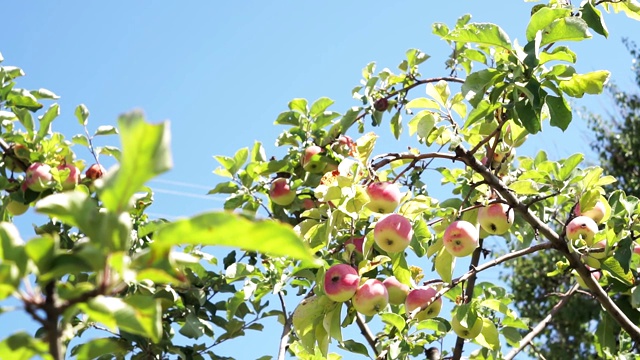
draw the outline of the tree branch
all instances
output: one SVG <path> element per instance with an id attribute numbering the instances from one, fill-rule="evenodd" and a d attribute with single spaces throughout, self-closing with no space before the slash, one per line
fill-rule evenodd
<path id="1" fill-rule="evenodd" d="M 602 306 L 630 336 L 635 342 L 640 343 L 640 328 L 633 323 L 629 319 L 612 300 L 597 282 L 592 278 L 591 273 L 581 261 L 578 254 L 570 251 L 564 237 L 559 235 L 545 223 L 529 210 L 528 206 L 519 200 L 503 182 L 462 147 L 458 146 L 455 150 L 457 157 L 482 176 L 489 185 L 502 196 L 505 202 L 539 233 L 553 243 L 553 247 L 560 251 L 583 280 L 596 299 Z"/>
<path id="2" fill-rule="evenodd" d="M 46 330 L 49 347 L 49 352 L 53 360 L 62 360 L 64 355 L 62 351 L 61 335 L 58 323 L 60 312 L 56 305 L 57 301 L 57 295 L 55 291 L 56 286 L 55 281 L 50 281 L 45 287 L 45 301 L 42 307 L 45 312 L 46 316 L 44 327 Z"/>
<path id="3" fill-rule="evenodd" d="M 377 358 L 380 354 L 376 346 L 376 341 L 374 336 L 364 321 L 361 314 L 360 314 L 356 312 L 356 322 L 362 334 L 363 335 L 374 352 L 374 353 Z"/>
<path id="4" fill-rule="evenodd" d="M 278 294 L 284 318 L 284 324 L 280 342 L 278 356 L 278 360 L 284 360 L 286 355 L 286 350 L 288 345 L 291 329 L 291 318 L 288 314 L 286 308 L 284 297 L 281 291 L 279 291 Z"/>
<path id="5" fill-rule="evenodd" d="M 520 341 L 520 345 L 518 348 L 514 349 L 507 354 L 504 359 L 506 360 L 510 360 L 512 359 L 527 346 L 531 343 L 534 338 L 541 332 L 543 331 L 546 326 L 559 311 L 567 304 L 571 297 L 575 292 L 578 288 L 580 286 L 576 283 L 568 292 L 563 295 L 561 300 L 556 304 L 545 318 L 541 321 Z"/>
<path id="6" fill-rule="evenodd" d="M 473 296 L 473 292 L 475 284 L 477 277 L 477 271 L 475 271 L 476 266 L 478 266 L 480 260 L 480 256 L 482 252 L 483 239 L 479 239 L 479 245 L 474 251 L 472 255 L 471 262 L 469 266 L 469 271 L 467 274 L 471 274 L 469 277 L 463 300 L 465 304 L 470 302 Z M 456 342 L 453 354 L 453 359 L 460 359 L 462 355 L 465 339 L 458 336 Z"/>

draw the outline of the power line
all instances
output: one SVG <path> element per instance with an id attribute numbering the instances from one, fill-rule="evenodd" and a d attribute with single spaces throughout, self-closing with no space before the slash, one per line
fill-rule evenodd
<path id="1" fill-rule="evenodd" d="M 154 182 L 172 185 L 187 187 L 199 189 L 208 190 L 212 189 L 212 187 L 196 184 L 185 182 L 169 180 L 159 179 L 152 179 L 154 180 L 150 180 L 150 182 Z"/>
<path id="2" fill-rule="evenodd" d="M 225 200 L 218 197 L 203 195 L 205 194 L 197 194 L 179 191 L 164 189 L 152 188 L 153 192 L 160 193 L 164 193 L 164 194 L 181 196 L 201 199 L 220 202 L 225 201 Z"/>

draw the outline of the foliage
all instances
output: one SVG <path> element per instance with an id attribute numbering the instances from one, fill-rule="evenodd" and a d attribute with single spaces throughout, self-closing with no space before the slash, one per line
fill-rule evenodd
<path id="1" fill-rule="evenodd" d="M 149 220 L 144 210 L 152 202 L 152 191 L 143 184 L 171 167 L 168 123 L 147 124 L 140 113 L 124 114 L 118 122 L 122 149 L 93 147 L 93 137 L 117 132 L 100 126 L 94 136 L 88 136 L 88 110 L 82 104 L 74 112 L 87 133 L 68 140 L 49 129 L 60 110 L 54 103 L 35 122 L 32 115 L 44 106 L 38 101 L 57 97 L 49 91 L 16 89 L 14 79 L 22 75 L 20 68 L 0 67 L 3 165 L 0 185 L 5 191 L 1 235 L 2 299 L 15 296 L 42 328 L 34 337 L 20 332 L 0 342 L 1 355 L 61 359 L 67 354 L 80 358 L 165 358 L 172 354 L 186 359 L 222 358 L 215 345 L 263 329 L 263 318 L 276 315 L 283 326 L 278 355 L 282 360 L 287 352 L 301 359 L 341 357 L 328 351 L 333 340 L 344 351 L 384 359 L 447 355 L 459 359 L 467 343 L 472 343 L 472 359 L 514 358 L 544 326 L 526 323 L 508 291 L 489 282 L 475 281 L 489 268 L 539 251 L 560 255 L 551 277 L 574 272 L 604 310 L 593 342 L 600 357 L 630 354 L 640 339 L 635 278 L 640 257 L 632 254 L 640 228 L 638 199 L 619 190 L 608 194 L 603 189 L 615 180 L 598 167 L 580 168 L 582 154 L 553 162 L 543 150 L 534 157 L 515 157 L 515 149 L 543 129 L 543 122 L 566 130 L 573 116 L 568 98 L 601 93 L 610 74 L 605 69 L 581 74 L 572 67 L 578 57 L 563 43 L 589 39 L 592 32 L 608 35 L 598 6 L 635 17 L 640 13 L 634 2 L 586 2 L 579 9 L 555 0 L 534 7 L 526 29 L 526 45 L 520 46 L 496 24 L 472 23 L 469 15 L 461 17 L 453 27 L 434 23 L 433 33 L 453 48 L 447 63 L 449 77 L 423 78 L 418 67 L 430 57 L 417 49 L 408 50 L 396 73 L 368 63 L 352 96 L 361 103 L 342 113 L 331 110 L 332 99 L 293 99 L 274 122 L 285 127 L 276 144 L 287 148 L 283 157 L 268 156 L 259 142 L 230 156 L 214 156 L 221 165 L 214 172 L 227 179 L 209 192 L 227 194 L 224 211 L 202 214 L 174 222 Z M 340 280 L 323 274 L 334 264 L 352 265 L 363 284 L 344 304 L 330 299 L 330 286 Z M 436 294 L 410 312 L 402 300 L 389 303 L 388 289 L 376 281 L 392 277 L 409 288 L 430 285 Z M 378 136 L 366 128 L 381 126 L 388 116 L 392 135 L 399 139 L 404 129 L 419 143 L 406 152 L 374 154 Z M 10 220 L 17 212 L 10 202 L 32 206 L 49 219 L 28 242 L 23 241 Z M 88 146 L 98 163 L 98 155 L 111 155 L 120 163 L 105 174 L 90 166 L 78 185 L 66 164 L 87 167 L 73 153 L 72 144 Z M 574 237 L 570 230 L 576 204 L 586 211 L 602 202 L 605 216 L 595 237 Z M 461 265 L 449 240 L 474 245 L 468 273 L 454 278 L 455 265 Z M 520 249 L 498 257 L 482 247 L 490 232 L 503 241 L 517 244 Z M 497 202 L 507 222 L 491 218 L 479 228 L 479 209 Z M 383 200 L 367 186 L 388 181 L 403 191 Z M 239 246 L 221 260 L 207 253 L 207 246 Z M 549 316 L 554 317 L 577 290 L 577 283 L 563 293 Z M 69 349 L 69 341 L 91 329 L 101 335 Z M 466 234 L 446 230 L 456 219 L 474 223 Z M 434 169 L 441 175 L 442 189 L 426 183 L 424 174 Z M 342 332 L 347 327 L 359 327 L 365 343 Z M 397 213 L 405 221 L 389 222 L 377 211 Z M 454 305 L 452 314 L 440 314 L 440 300 Z M 584 263 L 603 270 L 598 283 Z M 413 90 L 425 86 L 426 96 L 416 97 Z M 456 338 L 454 347 L 445 347 L 445 338 Z M 272 293 L 279 298 L 275 306 L 266 299 Z M 623 329 L 617 343 L 609 334 Z M 437 195 L 443 189 L 451 189 L 451 197 Z M 381 329 L 374 335 L 369 326 L 378 323 Z M 549 223 L 562 223 L 558 234 Z M 604 240 L 604 251 L 591 246 Z M 346 134 L 358 130 L 356 140 Z M 519 331 L 531 329 L 524 339 Z"/>

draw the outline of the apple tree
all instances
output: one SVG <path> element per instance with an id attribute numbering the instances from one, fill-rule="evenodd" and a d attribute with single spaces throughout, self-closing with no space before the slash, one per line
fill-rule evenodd
<path id="1" fill-rule="evenodd" d="M 226 179 L 209 192 L 228 195 L 223 209 L 175 221 L 153 220 L 144 212 L 154 199 L 145 182 L 171 168 L 168 123 L 148 124 L 138 111 L 121 116 L 117 128 L 99 126 L 91 133 L 88 109 L 80 104 L 74 113 L 85 132 L 69 139 L 51 130 L 60 108 L 55 102 L 35 120 L 33 115 L 57 95 L 44 89 L 30 91 L 15 87 L 22 70 L 11 66 L 0 67 L 3 164 L 0 185 L 5 190 L 0 227 L 2 299 L 13 297 L 41 327 L 36 334 L 16 333 L 0 342 L 0 355 L 16 359 L 39 357 L 58 360 L 70 355 L 79 359 L 224 358 L 215 346 L 264 329 L 265 318 L 276 317 L 282 325 L 280 340 L 262 359 L 291 355 L 303 359 L 342 358 L 336 351 L 383 359 L 419 357 L 439 358 L 512 359 L 528 345 L 577 292 L 586 293 L 602 307 L 594 347 L 600 357 L 631 356 L 640 344 L 638 272 L 638 199 L 619 190 L 607 194 L 604 189 L 616 180 L 597 166 L 581 167 L 582 153 L 554 161 L 542 150 L 530 158 L 515 151 L 549 125 L 565 130 L 572 122 L 571 98 L 600 94 L 610 75 L 605 69 L 580 74 L 574 66 L 578 58 L 567 43 L 607 34 L 602 9 L 640 18 L 640 8 L 635 1 L 586 1 L 577 6 L 554 0 L 531 8 L 523 40 L 514 41 L 496 24 L 472 22 L 468 14 L 450 26 L 436 22 L 431 30 L 452 49 L 444 76 L 426 77 L 418 69 L 430 56 L 415 48 L 407 51 L 396 72 L 369 64 L 362 70 L 363 82 L 351 91 L 358 104 L 342 112 L 333 111 L 331 99 L 293 99 L 274 122 L 284 129 L 275 142 L 283 152 L 270 156 L 260 141 L 229 156 L 218 154 L 216 174 Z M 574 285 L 555 296 L 558 302 L 538 324 L 521 318 L 508 290 L 482 279 L 487 270 L 538 252 L 558 254 L 554 270 L 530 276 L 574 275 Z M 10 219 L 32 206 L 47 219 L 27 242 L 23 240 Z M 415 139 L 416 145 L 398 152 L 376 152 L 376 143 L 383 125 L 397 140 L 403 132 Z M 487 250 L 486 241 L 509 242 L 516 250 L 500 255 Z M 119 133 L 120 147 L 96 145 L 100 137 Z M 224 257 L 213 256 L 209 246 L 237 246 Z M 87 148 L 96 166 L 77 158 L 75 146 Z M 102 169 L 101 158 L 117 164 Z M 456 266 L 469 269 L 457 277 Z M 608 335 L 620 328 L 617 340 Z"/>

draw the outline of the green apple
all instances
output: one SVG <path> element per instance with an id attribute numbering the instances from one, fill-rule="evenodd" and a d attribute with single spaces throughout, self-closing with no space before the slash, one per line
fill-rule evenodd
<path id="1" fill-rule="evenodd" d="M 324 151 L 322 148 L 316 145 L 313 145 L 306 148 L 305 149 L 302 155 L 301 164 L 305 171 L 312 173 L 324 173 L 327 166 L 327 159 L 320 154 Z"/>
<path id="2" fill-rule="evenodd" d="M 11 215 L 16 216 L 24 214 L 29 208 L 29 205 L 18 201 L 12 200 L 10 199 L 6 205 L 6 209 Z"/>
<path id="3" fill-rule="evenodd" d="M 466 339 L 474 339 L 481 333 L 483 326 L 483 318 L 477 317 L 475 321 L 470 328 L 466 322 L 463 324 L 457 316 L 453 316 L 451 323 L 453 331 L 460 337 Z"/>

